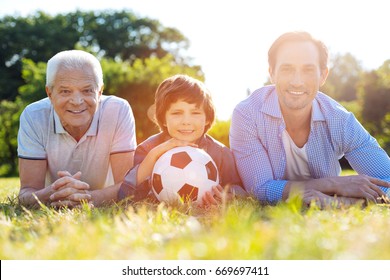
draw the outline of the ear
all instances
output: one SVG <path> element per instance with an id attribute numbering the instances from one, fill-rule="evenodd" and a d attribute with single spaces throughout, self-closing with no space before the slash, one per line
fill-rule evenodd
<path id="1" fill-rule="evenodd" d="M 268 70 L 271 83 L 275 84 L 274 83 L 274 76 L 273 78 L 274 74 L 273 70 L 270 66 Z"/>
<path id="2" fill-rule="evenodd" d="M 328 76 L 329 72 L 329 68 L 327 67 L 321 70 L 320 79 L 320 86 L 323 86 Z"/>
<path id="3" fill-rule="evenodd" d="M 46 86 L 45 89 L 46 93 L 49 98 L 50 99 L 51 99 L 52 93 L 48 86 Z"/>
<path id="4" fill-rule="evenodd" d="M 99 91 L 98 95 L 99 97 L 103 94 L 104 86 L 103 84 Z"/>

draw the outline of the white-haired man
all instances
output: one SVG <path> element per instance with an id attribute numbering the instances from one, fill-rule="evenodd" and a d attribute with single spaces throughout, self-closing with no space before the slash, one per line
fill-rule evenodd
<path id="1" fill-rule="evenodd" d="M 61 52 L 53 56 L 47 63 L 46 84 L 46 91 L 48 97 L 27 106 L 20 117 L 20 127 L 18 135 L 18 149 L 20 180 L 21 186 L 19 196 L 20 203 L 27 206 L 37 205 L 39 201 L 43 203 L 58 207 L 65 206 L 74 207 L 80 205 L 81 201 L 86 201 L 97 206 L 114 201 L 117 196 L 119 185 L 127 171 L 132 167 L 134 152 L 136 145 L 134 117 L 130 106 L 126 100 L 113 96 L 102 95 L 104 86 L 102 69 L 100 63 L 96 57 L 86 52 L 78 50 L 70 50 Z"/>

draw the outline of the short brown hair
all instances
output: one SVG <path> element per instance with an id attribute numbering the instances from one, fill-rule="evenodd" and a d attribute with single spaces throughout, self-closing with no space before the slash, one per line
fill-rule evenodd
<path id="1" fill-rule="evenodd" d="M 294 31 L 292 32 L 288 32 L 283 34 L 277 38 L 271 46 L 268 52 L 268 61 L 270 69 L 274 69 L 276 61 L 276 56 L 279 49 L 283 44 L 290 42 L 312 42 L 316 47 L 318 49 L 320 62 L 319 62 L 321 70 L 327 68 L 328 60 L 328 50 L 325 44 L 321 41 L 312 37 L 312 35 L 307 32 L 301 31 Z"/>
<path id="2" fill-rule="evenodd" d="M 166 126 L 164 126 L 165 122 L 165 114 L 172 104 L 180 100 L 192 104 L 196 104 L 198 107 L 203 106 L 208 123 L 205 127 L 204 133 L 207 132 L 215 121 L 215 108 L 209 91 L 202 82 L 189 76 L 180 74 L 182 75 L 175 75 L 164 80 L 158 87 L 155 94 L 155 101 L 156 111 L 155 117 L 158 125 L 162 131 L 167 132 Z"/>

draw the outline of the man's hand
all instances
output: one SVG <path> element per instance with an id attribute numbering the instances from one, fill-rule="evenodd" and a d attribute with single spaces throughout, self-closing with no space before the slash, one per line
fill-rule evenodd
<path id="1" fill-rule="evenodd" d="M 367 202 L 363 199 L 362 198 L 340 197 L 328 195 L 316 190 L 308 189 L 310 190 L 305 190 L 302 195 L 304 204 L 309 207 L 312 203 L 315 203 L 320 209 L 324 209 L 328 207 L 332 207 L 339 208 L 343 206 L 349 206 L 357 204 L 363 205 Z"/>
<path id="2" fill-rule="evenodd" d="M 384 197 L 387 195 L 378 187 L 381 186 L 389 188 L 390 187 L 390 183 L 386 181 L 372 177 L 364 175 L 353 175 L 351 176 L 344 176 L 329 178 L 332 184 L 333 194 L 343 197 L 362 199 L 373 202 L 378 203 L 382 202 Z"/>
<path id="3" fill-rule="evenodd" d="M 89 189 L 90 188 L 88 184 L 80 180 L 81 178 L 81 172 L 78 172 L 72 175 L 67 171 L 59 171 L 58 173 L 59 179 L 57 180 L 50 186 L 53 192 L 50 197 L 50 205 L 54 207 L 69 207 L 71 208 L 76 207 L 80 207 L 82 202 L 85 202 L 92 205 L 91 202 L 91 195 Z"/>

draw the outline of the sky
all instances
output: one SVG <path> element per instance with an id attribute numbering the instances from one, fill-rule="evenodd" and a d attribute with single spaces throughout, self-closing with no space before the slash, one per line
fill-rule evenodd
<path id="1" fill-rule="evenodd" d="M 284 32 L 299 30 L 308 31 L 327 45 L 331 55 L 350 53 L 357 59 L 366 70 L 377 69 L 385 60 L 390 59 L 390 35 L 388 30 L 390 13 L 385 0 L 356 0 L 352 1 L 332 0 L 274 0 L 270 1 L 252 0 L 194 0 L 104 0 L 67 0 L 61 4 L 57 1 L 37 0 L 0 0 L 0 16 L 9 15 L 27 16 L 37 10 L 42 10 L 53 15 L 60 13 L 72 12 L 78 9 L 86 11 L 95 10 L 130 10 L 141 17 L 147 17 L 159 20 L 163 26 L 176 28 L 190 40 L 190 47 L 186 54 L 193 58 L 193 63 L 201 66 L 206 78 L 205 84 L 211 91 L 217 111 L 217 117 L 222 120 L 229 119 L 236 104 L 245 98 L 248 92 L 260 87 L 267 81 L 268 73 L 267 52 L 273 41 Z"/>

